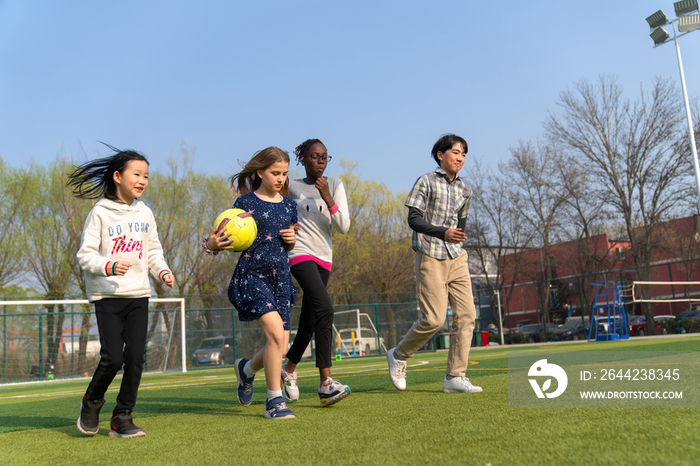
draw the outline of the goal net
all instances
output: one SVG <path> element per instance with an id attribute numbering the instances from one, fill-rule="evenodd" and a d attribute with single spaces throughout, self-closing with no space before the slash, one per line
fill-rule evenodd
<path id="1" fill-rule="evenodd" d="M 633 281 L 629 291 L 629 296 L 634 303 L 677 303 L 700 302 L 700 282 L 692 281 Z"/>
<path id="2" fill-rule="evenodd" d="M 41 379 L 92 376 L 99 361 L 100 344 L 98 329 L 93 306 L 86 300 L 18 300 L 14 301 L 0 301 L 0 383 Z M 185 308 L 185 298 L 149 298 L 149 313 L 148 338 L 145 350 L 145 371 L 187 370 Z"/>

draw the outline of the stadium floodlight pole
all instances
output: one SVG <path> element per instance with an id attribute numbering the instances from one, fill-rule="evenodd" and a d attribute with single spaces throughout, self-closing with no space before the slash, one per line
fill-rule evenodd
<path id="1" fill-rule="evenodd" d="M 700 28 L 700 14 L 688 14 L 699 11 L 697 0 L 685 0 L 674 3 L 674 8 L 677 18 L 669 22 L 668 17 L 660 10 L 646 19 L 653 31 L 650 36 L 654 42 L 654 48 L 671 41 L 668 32 L 662 27 L 669 25 L 673 28 L 673 40 L 675 44 L 686 114 L 690 146 L 693 158 L 693 162 L 698 193 L 698 210 L 700 214 L 700 163 L 698 159 L 691 113 L 689 103 L 681 56 L 678 38 L 690 33 Z M 700 215 L 697 218 L 697 230 L 700 234 Z M 678 33 L 675 24 L 678 20 Z"/>

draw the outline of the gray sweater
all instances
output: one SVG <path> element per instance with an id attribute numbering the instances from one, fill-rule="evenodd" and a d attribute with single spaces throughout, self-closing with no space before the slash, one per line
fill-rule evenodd
<path id="1" fill-rule="evenodd" d="M 326 177 L 330 192 L 335 204 L 333 212 L 329 211 L 328 207 L 321 197 L 319 192 L 314 185 L 306 183 L 302 180 L 290 180 L 289 187 L 289 197 L 297 203 L 299 227 L 295 246 L 289 253 L 290 261 L 292 265 L 307 259 L 311 256 L 328 264 L 332 264 L 332 232 L 334 227 L 342 234 L 346 234 L 350 227 L 350 220 L 346 193 L 342 181 L 335 177 Z"/>

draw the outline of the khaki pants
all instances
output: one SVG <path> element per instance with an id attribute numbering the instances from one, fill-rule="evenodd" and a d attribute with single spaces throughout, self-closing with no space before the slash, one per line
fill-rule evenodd
<path id="1" fill-rule="evenodd" d="M 448 357 L 446 374 L 452 376 L 464 376 L 466 372 L 473 331 L 475 326 L 476 311 L 473 298 L 466 251 L 454 259 L 438 260 L 416 251 L 415 271 L 417 283 L 417 291 L 421 315 L 395 349 L 395 356 L 402 360 L 409 360 L 445 323 L 448 301 L 451 305 L 453 316 L 452 332 Z"/>

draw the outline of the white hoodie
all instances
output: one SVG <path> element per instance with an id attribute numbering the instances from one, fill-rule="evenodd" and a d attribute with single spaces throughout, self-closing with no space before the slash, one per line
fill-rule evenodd
<path id="1" fill-rule="evenodd" d="M 164 259 L 162 247 L 158 237 L 156 223 L 151 209 L 136 198 L 131 205 L 102 198 L 96 203 L 88 215 L 83 229 L 81 245 L 77 255 L 78 262 L 84 273 L 88 300 L 92 302 L 105 298 L 123 297 L 127 298 L 150 297 L 151 293 L 148 271 L 157 279 L 161 281 L 165 273 L 170 271 Z M 122 276 L 114 275 L 110 269 L 116 261 L 129 261 L 132 267 Z"/>

